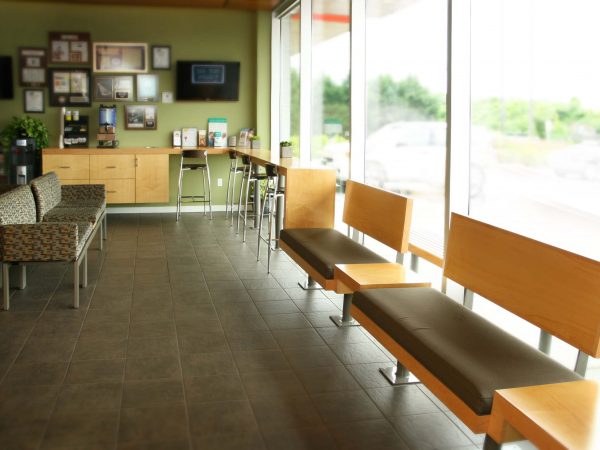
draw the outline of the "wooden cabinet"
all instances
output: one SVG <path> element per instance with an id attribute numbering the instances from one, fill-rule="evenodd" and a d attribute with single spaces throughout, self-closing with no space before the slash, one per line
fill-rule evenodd
<path id="1" fill-rule="evenodd" d="M 108 204 L 127 203 L 167 203 L 169 199 L 169 154 L 156 154 L 138 153 L 134 151 L 116 151 L 110 154 L 105 150 L 76 150 L 62 150 L 58 153 L 43 154 L 43 173 L 52 171 L 56 172 L 62 184 L 102 184 L 106 185 L 107 200 Z"/>
<path id="2" fill-rule="evenodd" d="M 52 171 L 56 173 L 62 183 L 67 184 L 85 184 L 89 182 L 90 174 L 89 155 L 77 155 L 66 154 L 62 155 L 44 155 L 43 160 L 43 167 L 44 173 Z"/>
<path id="3" fill-rule="evenodd" d="M 141 155 L 136 155 L 136 176 L 135 195 L 137 203 L 163 203 L 169 201 L 169 155 Z"/>
<path id="4" fill-rule="evenodd" d="M 135 161 L 136 155 L 132 154 L 115 155 L 111 154 L 106 155 L 90 155 L 90 183 L 95 184 L 102 184 L 106 185 L 107 202 L 112 204 L 121 203 L 136 203 L 137 201 L 135 194 L 136 178 L 136 172 Z"/>
<path id="5" fill-rule="evenodd" d="M 135 161 L 136 155 L 132 154 L 128 154 L 124 155 L 90 155 L 90 178 L 99 179 L 136 179 L 136 172 Z"/>
<path id="6" fill-rule="evenodd" d="M 131 179 L 91 179 L 89 184 L 104 184 L 106 188 L 107 203 L 111 204 L 126 203 L 137 203 L 135 194 L 136 188 L 136 182 L 135 177 Z"/>

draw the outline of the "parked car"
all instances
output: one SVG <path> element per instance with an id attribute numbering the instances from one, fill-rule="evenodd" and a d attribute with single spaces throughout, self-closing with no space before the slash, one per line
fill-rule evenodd
<path id="1" fill-rule="evenodd" d="M 561 150 L 557 150 L 550 154 L 547 161 L 549 166 L 558 176 L 565 177 L 571 177 L 580 179 L 596 181 L 600 180 L 600 142 L 596 141 L 591 141 L 571 146 Z"/>
<path id="2" fill-rule="evenodd" d="M 426 195 L 443 193 L 445 181 L 446 139 L 446 122 L 420 121 L 389 123 L 367 137 L 365 153 L 365 180 L 368 184 L 401 193 L 410 194 L 418 193 Z M 491 134 L 486 130 L 474 127 L 471 132 L 472 145 L 478 150 L 472 153 L 473 157 L 470 168 L 471 190 L 471 197 L 479 195 L 483 188 L 485 175 L 483 167 L 491 156 Z M 335 167 L 338 172 L 338 184 L 342 185 L 348 177 L 349 143 L 331 143 L 323 149 L 322 165 Z"/>

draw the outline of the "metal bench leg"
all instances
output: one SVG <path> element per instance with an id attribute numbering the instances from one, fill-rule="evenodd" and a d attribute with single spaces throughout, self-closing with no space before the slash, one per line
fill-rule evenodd
<path id="1" fill-rule="evenodd" d="M 6 263 L 2 263 L 2 273 L 3 295 L 3 308 L 5 311 L 9 310 L 10 304 L 9 274 L 10 264 Z"/>
<path id="2" fill-rule="evenodd" d="M 388 381 L 393 386 L 419 383 L 419 381 L 414 375 L 409 372 L 407 368 L 402 365 L 398 360 L 395 367 L 388 367 L 379 369 L 380 372 Z"/>
<path id="3" fill-rule="evenodd" d="M 80 308 L 79 307 L 79 260 L 75 260 L 73 263 L 73 307 L 76 309 Z"/>
<path id="4" fill-rule="evenodd" d="M 103 237 L 104 233 L 103 229 L 104 227 L 104 223 L 102 219 L 101 219 L 99 225 L 98 223 L 99 228 L 98 233 L 99 231 L 99 249 L 102 253 L 103 249 Z"/>
<path id="5" fill-rule="evenodd" d="M 107 213 L 105 210 L 103 221 L 104 221 L 103 232 L 104 232 L 103 239 L 106 240 L 107 238 Z"/>
<path id="6" fill-rule="evenodd" d="M 26 288 L 27 280 L 26 271 L 26 267 L 23 263 L 18 265 L 19 271 L 19 280 L 18 289 L 23 290 Z"/>
<path id="7" fill-rule="evenodd" d="M 83 288 L 87 287 L 88 283 L 88 254 L 87 250 L 86 250 L 83 256 L 82 263 L 82 274 L 81 279 L 82 277 L 81 283 L 81 287 Z"/>
<path id="8" fill-rule="evenodd" d="M 321 289 L 321 288 L 309 274 L 304 282 L 298 282 L 298 284 L 302 289 L 307 290 L 317 290 Z"/>
<path id="9" fill-rule="evenodd" d="M 329 317 L 334 323 L 337 327 L 343 327 L 360 326 L 358 322 L 353 319 L 350 313 L 352 302 L 352 298 L 353 294 L 344 294 L 342 316 L 338 315 L 333 315 Z"/>
<path id="10" fill-rule="evenodd" d="M 502 445 L 495 442 L 490 436 L 486 434 L 483 446 L 483 450 L 497 450 L 501 449 Z"/>

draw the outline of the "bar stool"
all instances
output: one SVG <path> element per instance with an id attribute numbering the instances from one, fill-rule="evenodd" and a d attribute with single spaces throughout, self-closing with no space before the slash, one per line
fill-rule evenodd
<path id="1" fill-rule="evenodd" d="M 206 216 L 206 204 L 208 203 L 211 221 L 212 219 L 211 186 L 209 165 L 208 164 L 208 150 L 182 150 L 181 155 L 178 189 L 177 208 L 176 219 L 178 222 L 181 212 L 182 199 L 191 199 L 191 201 L 186 203 L 203 203 L 204 207 L 204 213 Z M 183 175 L 187 171 L 201 171 L 202 173 L 203 195 L 182 195 Z M 204 162 L 196 163 L 184 163 L 185 158 L 200 158 L 204 160 Z M 208 183 L 208 191 L 206 186 Z"/>
<path id="2" fill-rule="evenodd" d="M 247 155 L 242 155 L 243 171 L 242 180 L 240 188 L 240 192 L 238 201 L 237 224 L 237 232 L 239 235 L 240 221 L 243 221 L 243 242 L 246 242 L 246 227 L 248 216 L 248 205 L 250 185 L 252 183 L 258 183 L 263 180 L 267 179 L 266 174 L 259 174 L 257 171 L 257 166 L 252 164 L 251 158 Z M 260 200 L 260 193 L 255 190 L 254 195 L 254 200 Z M 244 192 L 244 185 L 245 187 L 245 199 L 243 213 L 241 207 Z M 251 218 L 256 217 L 257 212 L 255 207 L 251 216 Z"/>
<path id="3" fill-rule="evenodd" d="M 233 208 L 235 193 L 235 183 L 237 174 L 244 171 L 244 167 L 238 167 L 238 158 L 236 150 L 230 150 L 229 153 L 230 164 L 228 180 L 227 188 L 226 201 L 226 219 L 229 212 L 231 213 L 231 218 L 232 220 L 231 225 L 233 225 L 234 214 L 233 213 Z"/>
<path id="4" fill-rule="evenodd" d="M 279 179 L 276 166 L 271 164 L 265 165 L 267 180 L 266 187 L 262 202 L 262 212 L 259 218 L 258 235 L 257 262 L 258 260 L 259 262 L 261 241 L 266 242 L 268 254 L 267 261 L 267 272 L 270 273 L 270 261 L 273 241 L 277 242 L 278 238 L 277 236 L 273 237 L 273 226 L 274 218 L 276 218 L 277 202 L 279 198 L 284 198 L 285 194 L 285 188 L 277 186 Z M 265 238 L 262 234 L 262 223 L 267 202 L 270 204 L 267 235 Z"/>

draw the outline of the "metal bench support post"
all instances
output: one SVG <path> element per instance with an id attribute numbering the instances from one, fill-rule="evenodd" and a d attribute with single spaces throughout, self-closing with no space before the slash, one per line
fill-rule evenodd
<path id="1" fill-rule="evenodd" d="M 486 435 L 485 438 L 483 446 L 483 450 L 497 450 L 501 449 L 502 445 L 497 443 L 488 435 Z"/>
<path id="2" fill-rule="evenodd" d="M 463 306 L 471 310 L 473 309 L 474 297 L 474 295 L 472 291 L 468 289 L 464 289 L 463 302 Z"/>
<path id="3" fill-rule="evenodd" d="M 408 369 L 402 365 L 398 360 L 396 366 L 381 368 L 379 370 L 381 374 L 385 377 L 390 384 L 394 386 L 419 383 L 419 381 L 414 375 L 410 373 Z"/>
<path id="4" fill-rule="evenodd" d="M 330 318 L 336 326 L 341 327 L 359 326 L 358 322 L 351 317 L 350 311 L 352 303 L 352 298 L 353 294 L 344 294 L 342 315 L 331 315 Z"/>
<path id="5" fill-rule="evenodd" d="M 73 263 L 73 305 L 74 308 L 77 309 L 79 308 L 79 287 L 80 289 L 79 282 L 79 272 L 80 260 L 75 260 Z"/>
<path id="6" fill-rule="evenodd" d="M 589 356 L 585 353 L 581 351 L 579 351 L 577 357 L 574 371 L 578 374 L 583 377 L 585 377 L 586 372 L 588 363 Z"/>
<path id="7" fill-rule="evenodd" d="M 308 275 L 306 281 L 302 282 L 298 282 L 298 284 L 302 289 L 307 290 L 317 290 L 321 289 L 321 288 L 310 275 Z"/>
<path id="8" fill-rule="evenodd" d="M 540 330 L 539 340 L 538 345 L 538 349 L 542 352 L 548 355 L 550 354 L 552 339 L 552 335 L 542 330 Z"/>

